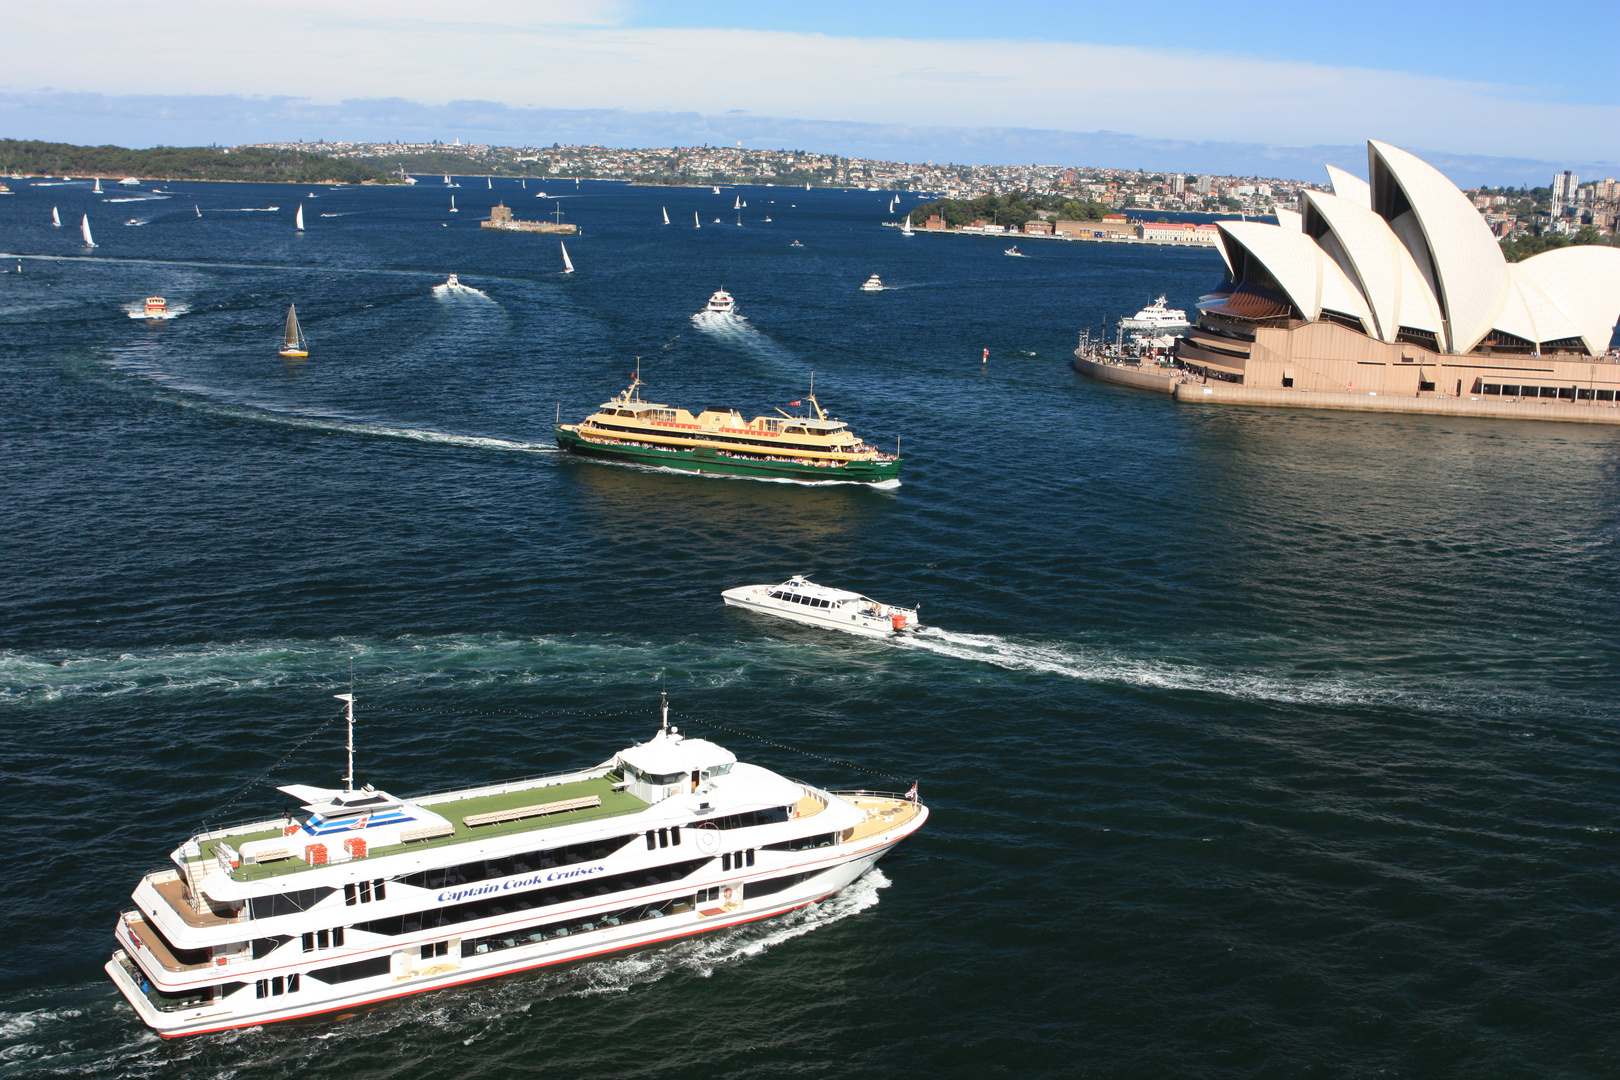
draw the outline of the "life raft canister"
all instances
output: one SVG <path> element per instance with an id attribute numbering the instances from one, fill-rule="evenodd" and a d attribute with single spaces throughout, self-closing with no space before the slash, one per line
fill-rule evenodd
<path id="1" fill-rule="evenodd" d="M 898 632 L 904 629 L 906 622 L 906 616 L 898 613 L 891 614 L 891 622 L 894 631 Z"/>

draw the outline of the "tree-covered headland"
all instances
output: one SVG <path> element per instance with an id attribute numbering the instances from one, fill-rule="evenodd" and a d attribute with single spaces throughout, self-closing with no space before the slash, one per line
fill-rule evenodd
<path id="1" fill-rule="evenodd" d="M 88 146 L 30 140 L 0 139 L 0 169 L 26 175 L 58 175 L 96 177 L 137 177 L 143 179 L 310 183 L 398 183 L 398 179 L 370 164 L 357 163 L 307 151 L 201 147 L 161 147 L 139 150 L 110 145 Z"/>
<path id="2" fill-rule="evenodd" d="M 970 201 L 947 199 L 921 204 L 909 211 L 913 227 L 924 224 L 930 216 L 938 214 L 949 227 L 959 227 L 979 220 L 1020 229 L 1028 221 L 1042 216 L 1064 220 L 1084 220 L 1097 221 L 1112 210 L 1105 205 L 1056 196 L 1015 192 L 1002 195 L 988 195 Z"/>

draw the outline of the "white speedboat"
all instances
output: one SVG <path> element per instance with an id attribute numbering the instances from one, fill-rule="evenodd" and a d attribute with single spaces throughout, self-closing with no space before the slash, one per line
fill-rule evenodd
<path id="1" fill-rule="evenodd" d="M 104 969 L 143 1022 L 166 1038 L 360 1010 L 390 999 L 651 946 L 784 914 L 839 893 L 928 820 L 914 786 L 904 794 L 826 791 L 745 762 L 714 742 L 682 736 L 669 722 L 667 706 L 655 735 L 584 771 L 404 799 L 353 781 L 353 694 L 343 694 L 349 705 L 349 768 L 340 790 L 293 783 L 278 788 L 302 808 L 239 826 L 203 831 L 180 844 L 166 867 L 143 875 L 113 929 L 118 947 Z"/>
<path id="2" fill-rule="evenodd" d="M 1004 250 L 1004 255 L 1015 257 L 1028 257 L 1018 249 L 1016 245 Z"/>
<path id="3" fill-rule="evenodd" d="M 868 636 L 886 637 L 918 631 L 920 624 L 917 609 L 882 604 L 858 593 L 814 584 L 800 574 L 779 585 L 756 585 L 733 588 L 721 593 L 725 603 L 815 626 Z"/>
<path id="4" fill-rule="evenodd" d="M 883 291 L 884 287 L 882 283 L 879 275 L 874 273 L 860 288 L 863 291 L 873 292 L 878 291 Z"/>
<path id="5" fill-rule="evenodd" d="M 722 289 L 715 292 L 708 301 L 703 313 L 721 315 L 730 315 L 734 313 L 735 305 L 734 299 L 726 290 Z"/>

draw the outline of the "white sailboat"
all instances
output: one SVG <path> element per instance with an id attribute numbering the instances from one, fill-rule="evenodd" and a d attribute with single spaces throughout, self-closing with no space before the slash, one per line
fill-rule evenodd
<path id="1" fill-rule="evenodd" d="M 574 268 L 567 252 L 565 243 L 559 241 L 563 260 L 565 268 L 563 272 L 570 274 L 574 272 Z"/>
<path id="2" fill-rule="evenodd" d="M 666 226 L 670 224 L 670 220 L 667 211 L 667 206 L 662 208 L 663 222 Z"/>
<path id="3" fill-rule="evenodd" d="M 295 217 L 295 227 L 296 231 L 301 232 L 305 230 L 303 211 L 303 206 L 301 202 L 297 209 Z"/>
<path id="4" fill-rule="evenodd" d="M 308 346 L 300 327 L 296 316 L 295 305 L 290 304 L 284 329 L 284 345 L 279 351 L 280 356 L 294 358 L 308 357 Z"/>
<path id="5" fill-rule="evenodd" d="M 54 227 L 61 227 L 61 222 L 57 207 L 53 206 L 52 211 L 52 223 Z"/>
<path id="6" fill-rule="evenodd" d="M 742 206 L 742 203 L 739 195 L 734 198 L 734 210 L 740 210 Z"/>
<path id="7" fill-rule="evenodd" d="M 103 193 L 99 176 L 97 177 L 94 184 L 93 193 L 97 194 L 101 194 Z"/>
<path id="8" fill-rule="evenodd" d="M 197 215 L 200 219 L 203 215 L 201 213 L 199 204 L 194 204 L 194 208 L 196 212 L 196 217 Z"/>
<path id="9" fill-rule="evenodd" d="M 486 176 L 486 183 L 488 188 L 492 190 L 492 179 Z"/>
<path id="10" fill-rule="evenodd" d="M 87 214 L 82 216 L 81 229 L 82 235 L 85 246 L 93 248 L 97 246 L 93 240 Z"/>
<path id="11" fill-rule="evenodd" d="M 694 211 L 694 224 L 695 228 L 701 228 L 701 223 L 697 211 Z"/>
<path id="12" fill-rule="evenodd" d="M 454 196 L 452 195 L 450 200 L 450 204 L 449 213 L 455 213 L 459 212 L 455 205 L 454 200 Z"/>
<path id="13" fill-rule="evenodd" d="M 905 216 L 901 231 L 902 235 L 909 236 L 913 235 L 913 230 L 910 211 Z"/>

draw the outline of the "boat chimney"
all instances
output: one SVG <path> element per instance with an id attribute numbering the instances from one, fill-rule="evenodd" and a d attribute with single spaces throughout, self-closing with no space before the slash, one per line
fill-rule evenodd
<path id="1" fill-rule="evenodd" d="M 346 794 L 354 790 L 353 780 L 354 772 L 353 764 L 354 752 L 353 729 L 353 711 L 354 695 L 350 692 L 333 696 L 339 700 L 345 701 L 347 705 L 347 772 L 344 778 Z"/>

